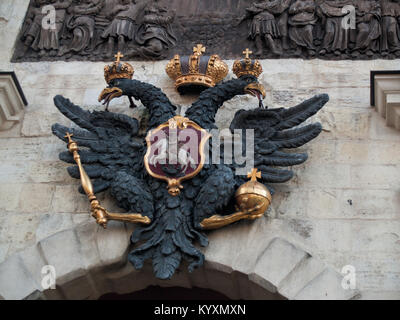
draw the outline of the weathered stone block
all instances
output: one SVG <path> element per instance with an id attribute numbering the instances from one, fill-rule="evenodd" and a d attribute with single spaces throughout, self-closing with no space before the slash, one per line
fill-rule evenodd
<path id="1" fill-rule="evenodd" d="M 21 190 L 23 185 L 21 184 L 1 184 L 0 187 L 0 210 L 11 211 L 17 209 L 19 203 Z"/>
<path id="2" fill-rule="evenodd" d="M 80 182 L 76 181 L 77 185 L 62 185 L 56 186 L 54 194 L 52 201 L 52 208 L 54 212 L 77 213 L 90 213 L 90 204 L 86 195 L 83 195 L 78 192 L 79 183 Z"/>
<path id="3" fill-rule="evenodd" d="M 64 213 L 52 213 L 50 214 L 45 214 L 40 217 L 39 225 L 36 230 L 36 241 L 40 241 L 59 232 L 72 228 L 74 225 L 72 219 L 72 215 Z"/>
<path id="4" fill-rule="evenodd" d="M 277 238 L 271 242 L 271 243 L 264 252 L 261 253 L 257 260 L 257 263 L 252 274 L 249 275 L 249 279 L 257 283 L 271 292 L 275 292 L 279 285 L 297 265 L 301 261 L 307 257 L 307 253 L 295 247 L 288 242 L 282 239 Z"/>
<path id="5" fill-rule="evenodd" d="M 43 267 L 47 265 L 47 262 L 43 258 L 41 254 L 37 245 L 33 245 L 17 253 L 21 258 L 25 267 L 29 272 L 32 278 L 35 283 L 37 288 L 41 291 L 43 290 L 42 285 L 43 276 L 42 271 Z"/>
<path id="6" fill-rule="evenodd" d="M 0 265 L 0 295 L 4 297 L 5 299 L 16 300 L 22 299 L 29 295 L 33 292 L 38 289 L 36 284 L 23 262 L 20 256 L 16 255 L 8 259 Z"/>
<path id="7" fill-rule="evenodd" d="M 341 285 L 341 282 L 343 278 L 339 273 L 332 269 L 328 268 L 318 276 L 305 287 L 296 295 L 295 299 L 300 300 L 347 300 L 352 298 L 358 293 L 353 290 L 344 290 Z"/>
<path id="8" fill-rule="evenodd" d="M 54 186 L 46 184 L 42 184 L 38 183 L 39 184 L 24 184 L 21 191 L 19 205 L 19 210 L 22 212 L 35 212 L 39 213 L 44 212 L 48 212 L 50 208 L 51 202 L 55 188 Z"/>
<path id="9" fill-rule="evenodd" d="M 281 283 L 278 288 L 278 292 L 289 299 L 293 299 L 299 291 L 303 288 L 323 271 L 326 265 L 321 261 L 313 257 L 308 257 L 300 262 L 292 271 Z"/>
<path id="10" fill-rule="evenodd" d="M 18 161 L 4 161 L 0 163 L 0 180 L 3 183 L 13 183 L 13 184 L 26 182 L 29 180 L 28 173 L 32 165 L 32 162 Z"/>
<path id="11" fill-rule="evenodd" d="M 39 244 L 43 252 L 45 258 L 49 264 L 55 267 L 57 285 L 61 285 L 79 277 L 85 275 L 85 268 L 82 257 L 79 242 L 74 231 L 70 229 L 71 230 L 62 231 L 40 241 Z"/>
<path id="12" fill-rule="evenodd" d="M 347 188 L 351 187 L 350 172 L 351 172 L 350 165 L 338 164 L 333 166 L 329 166 L 320 164 L 320 165 L 315 164 L 313 167 L 309 167 L 308 165 L 296 167 L 295 172 L 295 176 L 291 182 L 297 185 L 306 186 L 309 188 L 317 186 L 327 188 L 331 187 L 336 188 Z"/>
<path id="13" fill-rule="evenodd" d="M 51 136 L 52 134 L 51 126 L 55 123 L 59 123 L 68 126 L 71 122 L 61 115 L 63 114 L 57 113 L 55 109 L 52 113 L 48 112 L 44 112 L 39 110 L 37 111 L 30 111 L 26 112 L 23 122 L 22 130 L 21 132 L 22 136 L 28 137 L 32 137 Z"/>
<path id="14" fill-rule="evenodd" d="M 52 182 L 70 184 L 72 184 L 77 181 L 68 175 L 67 169 L 68 165 L 60 161 L 56 162 L 37 162 L 33 163 L 31 168 L 27 176 L 28 176 L 30 180 L 36 183 L 48 183 Z"/>
<path id="15" fill-rule="evenodd" d="M 311 218 L 321 219 L 322 218 L 337 218 L 341 212 L 342 208 L 345 204 L 341 197 L 341 193 L 334 189 L 312 189 L 308 191 L 308 199 L 306 208 L 307 216 Z"/>
<path id="16" fill-rule="evenodd" d="M 96 234 L 97 245 L 101 261 L 104 265 L 108 265 L 116 263 L 122 263 L 125 255 L 130 244 L 129 236 L 125 233 L 125 227 L 124 223 L 115 221 L 110 221 L 108 225 L 106 230 L 102 228 L 99 228 Z"/>
<path id="17" fill-rule="evenodd" d="M 23 214 L 9 213 L 0 214 L 0 243 L 8 244 L 9 247 L 6 258 L 7 258 L 15 252 L 35 244 L 35 231 L 37 227 L 39 220 L 39 214 L 35 213 Z"/>
<path id="18" fill-rule="evenodd" d="M 358 166 L 352 166 L 350 170 L 351 174 L 351 184 L 359 188 L 376 189 L 387 189 L 396 188 L 400 179 L 400 171 L 398 167 L 393 165 L 392 166 L 376 165 L 360 165 Z"/>
<path id="19" fill-rule="evenodd" d="M 352 189 L 350 190 L 343 190 L 338 200 L 341 209 L 336 217 L 367 219 L 385 219 L 389 218 L 398 220 L 400 211 L 400 196 L 398 192 L 394 190 L 378 190 Z"/>
<path id="20" fill-rule="evenodd" d="M 75 232 L 77 237 L 80 244 L 80 250 L 82 254 L 82 259 L 86 269 L 89 270 L 94 270 L 102 265 L 99 252 L 96 241 L 97 236 L 96 234 L 100 227 L 96 223 L 93 219 L 90 222 L 75 226 Z"/>

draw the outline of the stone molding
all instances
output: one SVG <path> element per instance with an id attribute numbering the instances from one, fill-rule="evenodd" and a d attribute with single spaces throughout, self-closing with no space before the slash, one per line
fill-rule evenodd
<path id="1" fill-rule="evenodd" d="M 23 114 L 24 107 L 27 103 L 21 88 L 15 75 L 14 72 L 0 72 L 0 131 L 10 130 L 16 123 L 20 121 Z"/>
<path id="2" fill-rule="evenodd" d="M 377 111 L 386 121 L 387 126 L 400 130 L 400 71 L 394 72 L 394 71 L 385 73 L 385 71 L 379 71 L 379 73 L 375 72 L 371 72 L 371 79 L 372 83 L 371 90 L 373 90 L 371 105 L 374 105 Z"/>
<path id="3" fill-rule="evenodd" d="M 343 276 L 307 252 L 279 236 L 267 237 L 262 247 L 258 247 L 254 253 L 248 244 L 239 247 L 233 240 L 240 257 L 251 256 L 243 266 L 229 260 L 232 256 L 223 253 L 226 248 L 217 247 L 207 248 L 206 257 L 210 257 L 203 267 L 190 274 L 185 264 L 171 280 L 165 281 L 158 280 L 153 276 L 150 264 L 145 266 L 143 270 L 137 271 L 127 261 L 126 257 L 129 247 L 129 237 L 131 230 L 126 225 L 119 223 L 112 224 L 108 230 L 99 229 L 95 222 L 90 221 L 56 233 L 39 241 L 36 245 L 16 253 L 0 264 L 0 297 L 7 299 L 95 299 L 107 293 L 113 292 L 123 294 L 141 290 L 151 285 L 209 288 L 220 292 L 233 299 L 351 299 L 360 297 L 357 291 L 342 289 L 341 284 Z M 43 265 L 53 265 L 56 269 L 56 289 L 43 291 L 41 287 L 42 276 L 41 269 Z M 248 233 L 245 225 L 243 231 L 234 235 L 239 238 L 261 236 Z M 257 239 L 251 239 L 251 243 L 256 243 Z M 237 240 L 244 243 L 246 238 Z M 258 238 L 258 243 L 263 242 Z"/>

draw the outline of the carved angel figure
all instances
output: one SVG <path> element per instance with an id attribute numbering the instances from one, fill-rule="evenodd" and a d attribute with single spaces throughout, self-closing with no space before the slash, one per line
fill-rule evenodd
<path id="1" fill-rule="evenodd" d="M 137 120 L 126 115 L 109 112 L 86 111 L 61 96 L 56 96 L 54 100 L 56 107 L 67 117 L 77 124 L 80 128 L 68 128 L 59 124 L 52 125 L 53 133 L 66 143 L 65 132 L 72 133 L 75 141 L 81 146 L 87 148 L 79 153 L 89 178 L 94 179 L 94 192 L 100 192 L 109 189 L 121 208 L 131 212 L 138 212 L 152 222 L 148 225 L 137 227 L 131 237 L 132 243 L 138 245 L 129 253 L 128 260 L 138 269 L 142 268 L 146 260 L 151 259 L 156 277 L 160 279 L 170 279 L 183 260 L 188 260 L 190 272 L 204 263 L 204 254 L 193 245 L 197 241 L 203 246 L 207 246 L 208 241 L 204 232 L 208 227 L 202 223 L 208 219 L 217 219 L 220 226 L 229 225 L 237 215 L 215 215 L 226 210 L 235 196 L 235 190 L 246 181 L 246 177 L 235 174 L 238 164 L 206 164 L 196 176 L 182 182 L 182 191 L 173 197 L 167 190 L 167 183 L 148 174 L 144 167 L 144 158 L 147 146 L 143 138 L 138 135 L 139 125 Z M 261 171 L 261 181 L 273 192 L 272 184 L 286 182 L 293 177 L 292 167 L 307 161 L 307 154 L 288 152 L 284 150 L 300 147 L 318 136 L 322 129 L 319 123 L 298 126 L 321 109 L 328 100 L 328 96 L 324 94 L 314 97 L 292 108 L 238 110 L 230 126 L 231 130 L 255 129 L 255 167 Z M 186 117 L 206 130 L 216 128 L 215 117 L 218 110 L 225 102 L 236 96 L 248 93 L 255 94 L 258 82 L 254 76 L 244 75 L 239 78 L 224 82 L 202 92 L 199 97 L 186 112 Z M 133 97 L 141 101 L 149 111 L 150 117 L 148 130 L 154 129 L 165 123 L 176 115 L 176 108 L 159 88 L 137 80 L 115 79 L 110 81 L 108 88 L 102 96 L 106 101 L 116 97 L 116 93 Z M 68 163 L 74 163 L 73 156 L 68 152 L 61 152 L 60 159 Z M 256 219 L 249 208 L 240 213 L 240 219 Z M 71 176 L 79 179 L 80 175 L 77 166 L 71 166 L 67 169 Z M 291 167 L 284 170 L 280 167 Z"/>

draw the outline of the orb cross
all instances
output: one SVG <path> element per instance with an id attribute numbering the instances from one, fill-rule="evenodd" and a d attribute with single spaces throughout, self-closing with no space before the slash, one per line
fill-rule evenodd
<path id="1" fill-rule="evenodd" d="M 253 181 L 257 181 L 257 177 L 259 180 L 261 177 L 261 173 L 258 169 L 254 168 L 253 168 L 251 172 L 248 173 L 247 177 L 252 179 L 250 180 Z"/>

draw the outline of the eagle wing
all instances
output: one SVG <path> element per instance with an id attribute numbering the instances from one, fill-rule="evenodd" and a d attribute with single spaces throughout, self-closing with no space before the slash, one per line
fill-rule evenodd
<path id="1" fill-rule="evenodd" d="M 144 170 L 143 160 L 146 149 L 142 138 L 138 139 L 139 124 L 137 120 L 126 115 L 109 112 L 88 112 L 61 96 L 55 96 L 54 102 L 59 111 L 76 124 L 80 128 L 69 128 L 56 123 L 52 127 L 53 134 L 65 142 L 69 142 L 65 136 L 67 132 L 72 133 L 74 141 L 82 148 L 79 152 L 83 166 L 88 175 L 93 181 L 94 192 L 97 193 L 109 189 L 122 208 L 128 211 L 137 212 L 152 218 L 153 212 L 153 198 L 148 186 L 143 178 Z M 59 154 L 60 159 L 65 162 L 75 164 L 72 154 L 66 151 Z M 75 178 L 80 179 L 79 168 L 75 165 L 67 168 L 70 175 Z M 80 193 L 84 192 L 80 186 Z"/>
<path id="2" fill-rule="evenodd" d="M 306 161 L 309 156 L 305 153 L 288 153 L 281 149 L 291 149 L 300 147 L 317 137 L 321 133 L 322 127 L 320 123 L 315 123 L 297 127 L 310 117 L 318 112 L 329 100 L 328 94 L 321 94 L 307 100 L 296 106 L 291 108 L 240 110 L 236 113 L 234 118 L 230 126 L 230 131 L 239 130 L 254 129 L 254 167 L 260 170 L 262 175 L 262 182 L 273 192 L 270 183 L 282 183 L 291 179 L 294 174 L 292 170 L 278 168 L 281 167 L 288 167 L 300 164 Z M 245 180 L 245 176 L 235 176 L 238 184 Z M 241 167 L 234 162 L 231 167 L 235 169 Z"/>

